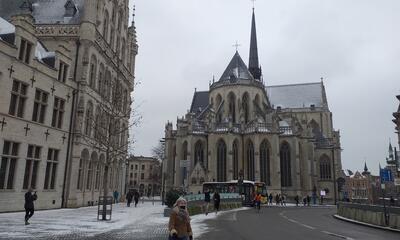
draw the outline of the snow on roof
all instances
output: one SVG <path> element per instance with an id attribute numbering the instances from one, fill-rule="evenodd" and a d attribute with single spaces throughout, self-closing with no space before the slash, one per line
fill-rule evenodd
<path id="1" fill-rule="evenodd" d="M 323 86 L 321 82 L 311 83 L 296 84 L 286 85 L 270 86 L 266 87 L 267 93 L 270 101 L 273 106 L 279 106 L 282 108 L 309 108 L 312 104 L 315 107 L 323 107 Z"/>
<path id="2" fill-rule="evenodd" d="M 0 35 L 6 34 L 15 33 L 15 26 L 10 23 L 4 19 L 0 17 Z"/>
<path id="3" fill-rule="evenodd" d="M 44 47 L 40 41 L 38 41 L 36 47 L 35 52 L 35 56 L 40 62 L 45 63 L 43 60 L 47 58 L 55 58 L 55 52 L 50 52 Z M 54 67 L 53 65 L 52 67 Z"/>

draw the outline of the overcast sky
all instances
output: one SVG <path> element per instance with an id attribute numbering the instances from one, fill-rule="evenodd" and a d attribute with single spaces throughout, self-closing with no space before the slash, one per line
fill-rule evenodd
<path id="1" fill-rule="evenodd" d="M 342 159 L 343 168 L 362 171 L 365 159 L 372 173 L 378 173 L 378 162 L 384 165 L 390 137 L 394 146 L 398 145 L 391 114 L 397 109 L 399 103 L 395 97 L 400 94 L 400 0 L 258 0 L 255 5 L 259 56 L 266 84 L 271 85 L 317 82 L 323 76 L 330 109 L 333 113 L 334 128 L 341 131 Z M 134 154 L 150 156 L 151 150 L 164 135 L 164 128 L 167 121 L 172 121 L 175 127 L 177 116 L 182 116 L 189 110 L 195 87 L 199 90 L 208 90 L 208 85 L 213 75 L 219 78 L 235 52 L 233 45 L 237 40 L 240 45 L 239 52 L 246 63 L 248 62 L 252 2 L 247 0 L 131 0 L 130 6 L 136 5 L 136 24 L 139 48 L 136 64 L 136 81 L 140 82 L 134 93 L 136 103 L 143 118 L 141 125 L 134 132 L 136 141 Z"/>

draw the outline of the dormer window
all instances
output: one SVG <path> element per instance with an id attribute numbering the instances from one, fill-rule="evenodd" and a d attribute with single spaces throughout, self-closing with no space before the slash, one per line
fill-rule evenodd
<path id="1" fill-rule="evenodd" d="M 75 3 L 71 0 L 70 0 L 64 5 L 65 11 L 65 16 L 68 17 L 72 17 L 76 14 L 77 10 Z"/>
<path id="2" fill-rule="evenodd" d="M 30 57 L 33 44 L 24 39 L 21 39 L 21 41 L 19 51 L 19 55 L 18 59 L 28 64 L 29 64 L 30 60 Z"/>

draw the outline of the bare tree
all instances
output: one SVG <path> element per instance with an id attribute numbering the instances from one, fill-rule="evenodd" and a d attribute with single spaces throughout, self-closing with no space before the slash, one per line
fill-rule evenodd
<path id="1" fill-rule="evenodd" d="M 153 147 L 152 150 L 153 157 L 157 158 L 158 160 L 163 161 L 165 157 L 165 141 L 160 140 L 160 142 L 156 145 L 158 146 Z"/>
<path id="2" fill-rule="evenodd" d="M 129 139 L 129 133 L 132 127 L 138 126 L 141 120 L 141 116 L 138 114 L 137 109 L 132 110 L 133 100 L 130 96 L 128 91 L 123 89 L 121 84 L 117 80 L 106 85 L 104 88 L 99 90 L 103 100 L 95 100 L 95 110 L 89 106 L 85 117 L 85 134 L 94 138 L 89 138 L 89 144 L 95 149 L 105 154 L 103 182 L 103 195 L 105 200 L 109 193 L 109 185 L 108 180 L 110 167 L 114 164 L 125 164 L 128 153 L 133 146 L 134 141 L 132 136 Z M 103 201 L 102 219 L 106 221 L 106 201 Z M 92 129 L 94 131 L 93 135 L 91 133 Z"/>

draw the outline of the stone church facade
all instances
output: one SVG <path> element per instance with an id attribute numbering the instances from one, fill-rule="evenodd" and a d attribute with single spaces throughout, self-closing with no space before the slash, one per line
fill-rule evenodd
<path id="1" fill-rule="evenodd" d="M 335 181 L 341 168 L 340 133 L 333 128 L 332 113 L 329 109 L 323 82 L 307 83 L 273 86 L 266 85 L 263 79 L 258 57 L 255 17 L 253 9 L 249 63 L 248 68 L 237 51 L 218 81 L 211 81 L 208 91 L 195 91 L 189 112 L 183 117 L 177 119 L 176 130 L 169 121 L 165 128 L 166 162 L 163 167 L 165 188 L 182 188 L 190 192 L 202 191 L 202 182 L 211 181 L 228 181 L 242 178 L 246 180 L 266 182 L 268 192 L 285 194 L 290 198 L 314 193 L 319 195 L 320 190 L 325 190 L 327 199 L 332 201 L 337 191 Z"/>
<path id="2" fill-rule="evenodd" d="M 105 193 L 103 184 L 107 184 L 108 194 L 115 190 L 123 193 L 125 189 L 125 179 L 131 97 L 134 86 L 135 59 L 138 49 L 134 22 L 129 24 L 129 0 L 62 0 L 58 1 L 36 0 L 7 0 L 0 2 L 0 89 L 0 212 L 22 210 L 24 203 L 23 195 L 30 186 L 39 194 L 35 205 L 39 209 L 88 206 L 97 203 L 99 197 Z M 109 150 L 104 144 L 109 142 L 113 149 Z"/>

